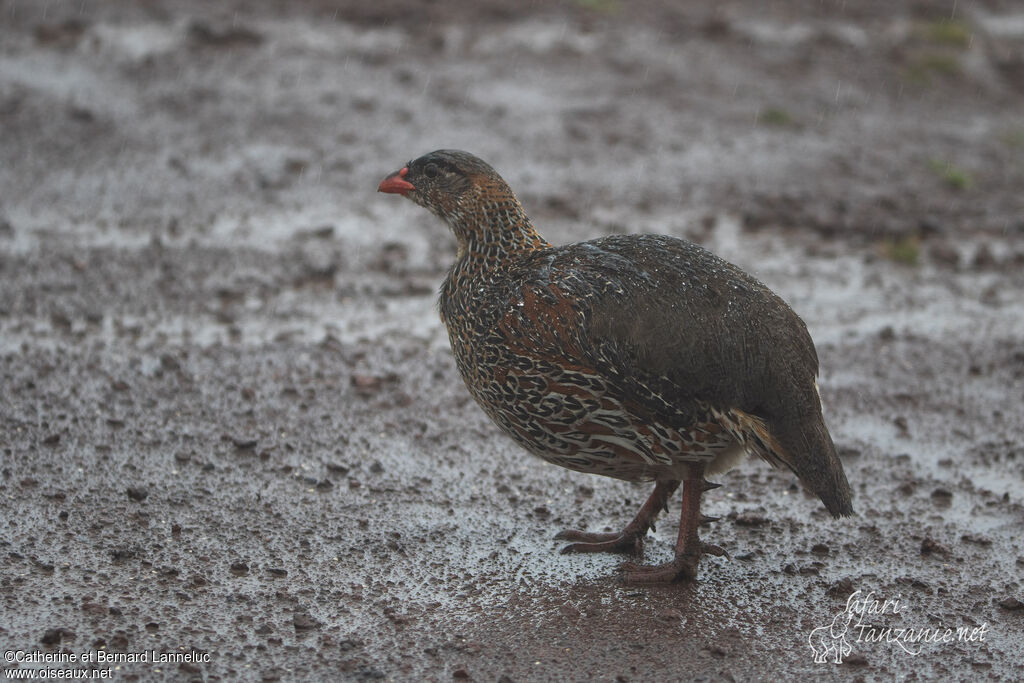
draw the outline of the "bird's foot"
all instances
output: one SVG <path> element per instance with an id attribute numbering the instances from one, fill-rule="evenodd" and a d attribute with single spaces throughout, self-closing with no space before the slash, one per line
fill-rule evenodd
<path id="1" fill-rule="evenodd" d="M 716 545 L 701 543 L 696 553 L 692 551 L 680 553 L 672 561 L 658 565 L 640 565 L 630 562 L 624 564 L 621 568 L 623 582 L 637 584 L 656 584 L 673 583 L 696 580 L 700 556 L 704 554 L 729 557 L 728 553 L 722 548 Z"/>
<path id="2" fill-rule="evenodd" d="M 561 549 L 562 554 L 577 553 L 610 552 L 632 554 L 638 555 L 642 553 L 644 541 L 648 530 L 655 531 L 655 519 L 661 511 L 667 509 L 667 500 L 680 484 L 679 480 L 666 480 L 657 482 L 654 490 L 642 506 L 635 517 L 620 533 L 596 533 L 573 530 L 565 530 L 556 535 L 555 539 L 573 541 L 570 545 Z"/>
<path id="3" fill-rule="evenodd" d="M 597 533 L 574 530 L 564 530 L 554 537 L 559 540 L 575 541 L 561 549 L 561 554 L 582 553 L 607 552 L 633 554 L 638 554 L 642 552 L 646 529 L 642 533 L 628 528 L 620 533 Z"/>
<path id="4" fill-rule="evenodd" d="M 640 565 L 633 563 L 626 563 L 621 567 L 623 581 L 632 584 L 659 584 L 672 583 L 695 580 L 697 576 L 697 569 L 699 561 L 699 555 L 682 554 L 678 556 L 669 562 L 658 565 Z"/>

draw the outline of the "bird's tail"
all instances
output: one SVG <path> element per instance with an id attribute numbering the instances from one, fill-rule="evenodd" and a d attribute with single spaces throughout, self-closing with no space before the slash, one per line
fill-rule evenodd
<path id="1" fill-rule="evenodd" d="M 766 420 L 735 409 L 727 413 L 727 423 L 732 425 L 738 440 L 775 467 L 787 467 L 795 473 L 804 485 L 819 497 L 833 516 L 838 517 L 853 514 L 852 491 L 819 408 L 816 414 L 811 415 L 795 413 Z"/>
<path id="2" fill-rule="evenodd" d="M 823 419 L 819 413 L 814 420 L 803 419 L 797 429 L 785 424 L 772 425 L 772 431 L 784 451 L 787 463 L 802 482 L 821 499 L 828 511 L 835 517 L 852 515 L 854 511 L 852 503 L 853 493 L 834 445 Z"/>

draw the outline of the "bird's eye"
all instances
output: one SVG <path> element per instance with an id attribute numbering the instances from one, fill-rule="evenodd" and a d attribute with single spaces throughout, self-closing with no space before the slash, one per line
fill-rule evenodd
<path id="1" fill-rule="evenodd" d="M 428 163 L 424 168 L 424 174 L 429 178 L 433 178 L 437 176 L 439 172 L 438 166 L 434 163 Z"/>

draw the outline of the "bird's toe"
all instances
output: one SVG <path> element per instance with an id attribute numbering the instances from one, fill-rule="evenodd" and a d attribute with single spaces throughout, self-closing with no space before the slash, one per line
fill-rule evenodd
<path id="1" fill-rule="evenodd" d="M 643 548 L 644 536 L 630 533 L 596 533 L 573 530 L 565 530 L 556 535 L 555 539 L 576 541 L 560 549 L 562 554 L 606 552 L 633 554 L 640 554 Z"/>
<path id="2" fill-rule="evenodd" d="M 699 556 L 681 555 L 671 561 L 660 565 L 640 565 L 633 563 L 625 563 L 621 568 L 623 582 L 633 584 L 661 584 L 683 582 L 696 580 Z"/>

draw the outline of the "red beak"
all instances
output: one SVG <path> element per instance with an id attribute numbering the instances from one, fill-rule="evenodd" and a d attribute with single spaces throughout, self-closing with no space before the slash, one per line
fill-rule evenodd
<path id="1" fill-rule="evenodd" d="M 404 179 L 408 172 L 408 167 L 403 167 L 402 169 L 389 175 L 381 181 L 378 187 L 378 192 L 399 194 L 404 196 L 408 191 L 416 189 L 413 185 Z"/>

